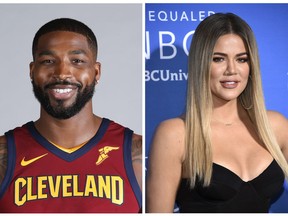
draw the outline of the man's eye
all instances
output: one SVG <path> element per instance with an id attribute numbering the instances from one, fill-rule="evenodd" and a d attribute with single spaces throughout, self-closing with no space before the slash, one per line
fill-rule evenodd
<path id="1" fill-rule="evenodd" d="M 83 63 L 85 61 L 78 59 L 73 59 L 72 61 L 73 63 L 77 63 L 78 64 L 79 63 Z"/>
<path id="2" fill-rule="evenodd" d="M 42 64 L 50 64 L 54 63 L 54 61 L 50 59 L 44 59 L 46 60 L 42 60 L 41 63 Z"/>

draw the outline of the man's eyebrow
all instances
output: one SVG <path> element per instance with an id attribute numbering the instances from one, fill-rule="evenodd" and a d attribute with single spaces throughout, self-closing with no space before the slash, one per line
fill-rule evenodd
<path id="1" fill-rule="evenodd" d="M 54 55 L 54 52 L 50 50 L 44 50 L 40 52 L 39 51 L 38 57 L 44 56 L 47 55 Z"/>
<path id="2" fill-rule="evenodd" d="M 40 51 L 37 55 L 37 57 L 46 56 L 52 56 L 56 55 L 54 51 L 50 50 L 42 50 L 44 51 Z M 75 50 L 69 51 L 69 54 L 72 55 L 78 55 L 82 54 L 87 55 L 87 51 L 86 51 L 82 49 L 79 49 Z"/>
<path id="3" fill-rule="evenodd" d="M 213 55 L 216 55 L 227 56 L 227 54 L 219 52 L 214 52 Z M 236 54 L 237 57 L 245 55 L 249 55 L 248 54 L 247 52 L 244 52 Z"/>
<path id="4" fill-rule="evenodd" d="M 86 56 L 87 52 L 85 50 L 81 49 L 79 49 L 75 50 L 69 51 L 69 54 L 77 54 L 75 55 L 81 54 L 85 54 Z"/>

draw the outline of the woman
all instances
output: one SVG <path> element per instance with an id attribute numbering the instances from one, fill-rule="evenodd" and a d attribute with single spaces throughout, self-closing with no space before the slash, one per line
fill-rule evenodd
<path id="1" fill-rule="evenodd" d="M 177 203 L 181 212 L 268 212 L 271 199 L 275 198 L 281 192 L 285 176 L 288 177 L 288 120 L 278 112 L 266 111 L 262 91 L 257 46 L 253 33 L 248 24 L 239 17 L 230 13 L 226 14 L 218 13 L 206 18 L 196 29 L 191 45 L 189 55 L 189 71 L 186 112 L 183 117 L 166 120 L 159 125 L 154 137 L 149 158 L 147 190 L 147 212 L 173 212 L 174 203 Z"/>

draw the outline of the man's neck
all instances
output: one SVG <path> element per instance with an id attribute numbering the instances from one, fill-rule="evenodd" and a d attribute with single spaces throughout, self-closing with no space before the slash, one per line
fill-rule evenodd
<path id="1" fill-rule="evenodd" d="M 93 137 L 96 133 L 101 123 L 102 119 L 99 117 L 94 115 L 92 111 L 92 107 L 84 107 L 79 113 L 72 117 L 68 119 L 57 119 L 51 116 L 46 112 L 42 108 L 41 111 L 40 118 L 35 122 L 35 126 L 39 133 L 43 136 L 48 140 L 62 147 L 67 148 L 71 148 L 79 145 L 87 141 Z"/>

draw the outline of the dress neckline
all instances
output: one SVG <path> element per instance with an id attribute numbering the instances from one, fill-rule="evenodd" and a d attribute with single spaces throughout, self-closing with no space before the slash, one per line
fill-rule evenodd
<path id="1" fill-rule="evenodd" d="M 213 161 L 213 166 L 216 166 L 223 169 L 227 171 L 238 178 L 241 182 L 246 183 L 250 183 L 261 177 L 272 165 L 272 164 L 276 162 L 274 158 L 265 169 L 258 175 L 252 179 L 251 179 L 247 181 L 244 180 L 237 174 L 224 166 L 221 165 L 214 162 Z"/>

